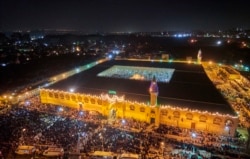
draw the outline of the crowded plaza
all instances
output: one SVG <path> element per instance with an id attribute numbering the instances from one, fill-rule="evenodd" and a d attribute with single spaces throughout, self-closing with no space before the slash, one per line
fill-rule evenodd
<path id="1" fill-rule="evenodd" d="M 12 105 L 0 111 L 6 111 L 0 115 L 1 119 L 1 151 L 5 158 L 16 158 L 21 157 L 14 152 L 19 145 L 30 145 L 35 146 L 36 150 L 29 156 L 32 158 L 45 158 L 42 153 L 50 147 L 56 147 L 63 148 L 64 152 L 63 156 L 58 156 L 58 158 L 72 158 L 77 155 L 83 158 L 91 158 L 91 154 L 95 151 L 105 151 L 112 152 L 119 154 L 127 152 L 130 153 L 140 154 L 141 158 L 204 158 L 208 158 L 226 156 L 233 158 L 242 158 L 247 157 L 245 153 L 246 145 L 246 141 L 238 136 L 234 138 L 216 135 L 204 132 L 193 131 L 165 125 L 162 125 L 156 128 L 149 124 L 131 119 L 117 119 L 112 125 L 108 122 L 107 118 L 96 112 L 77 110 L 65 107 L 52 105 L 47 105 L 41 104 L 38 97 L 34 97 L 18 105 Z"/>

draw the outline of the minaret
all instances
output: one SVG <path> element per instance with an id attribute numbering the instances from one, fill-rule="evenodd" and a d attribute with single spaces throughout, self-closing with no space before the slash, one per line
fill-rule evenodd
<path id="1" fill-rule="evenodd" d="M 200 48 L 197 55 L 197 60 L 198 64 L 200 64 L 202 60 L 202 52 Z"/>
<path id="2" fill-rule="evenodd" d="M 152 80 L 149 88 L 150 98 L 150 105 L 153 106 L 157 106 L 157 98 L 159 91 L 158 92 L 158 87 L 155 76 L 154 76 Z"/>

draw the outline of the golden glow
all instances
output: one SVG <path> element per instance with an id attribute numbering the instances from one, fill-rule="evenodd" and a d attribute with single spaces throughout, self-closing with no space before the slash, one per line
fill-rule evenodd
<path id="1" fill-rule="evenodd" d="M 217 112 L 202 111 L 185 107 L 186 108 L 170 105 L 151 105 L 150 102 L 144 103 L 133 101 L 126 100 L 124 96 L 111 95 L 106 93 L 98 95 L 83 94 L 66 92 L 62 91 L 45 89 L 40 89 L 40 95 L 41 103 L 45 103 L 59 105 L 69 107 L 75 109 L 81 110 L 98 112 L 103 115 L 109 117 L 111 111 L 115 110 L 117 118 L 127 119 L 132 118 L 135 120 L 142 121 L 147 123 L 151 123 L 154 119 L 154 125 L 157 126 L 160 124 L 170 125 L 188 129 L 192 128 L 193 123 L 195 123 L 195 129 L 207 131 L 224 135 L 228 135 L 228 131 L 225 131 L 225 121 L 229 120 L 232 121 L 234 125 L 229 129 L 233 132 L 236 128 L 239 120 L 237 116 L 232 116 L 228 114 L 221 114 Z M 201 117 L 206 120 L 202 121 L 201 122 Z M 191 118 L 186 116 L 191 114 Z M 217 123 L 214 123 L 216 118 Z M 234 135 L 232 133 L 229 135 Z"/>
<path id="2" fill-rule="evenodd" d="M 77 52 L 81 51 L 80 47 L 78 46 L 77 45 L 76 50 Z"/>
<path id="3" fill-rule="evenodd" d="M 171 110 L 176 111 L 183 111 L 187 112 L 196 113 L 207 115 L 210 115 L 224 117 L 235 118 L 239 118 L 236 116 L 232 116 L 228 114 L 221 114 L 217 112 L 215 113 L 210 112 L 206 111 L 202 111 L 195 109 L 191 109 L 186 107 L 184 108 L 176 106 L 168 105 L 159 105 L 161 109 Z M 125 100 L 124 96 L 119 97 L 117 96 L 111 97 L 107 94 L 101 94 L 100 96 L 87 94 L 78 94 L 81 95 L 86 96 L 94 98 L 96 98 L 104 100 L 108 100 L 110 102 L 114 102 L 114 98 L 117 101 L 125 102 L 126 103 L 130 103 L 136 105 L 144 106 L 148 107 L 148 105 L 147 104 L 135 101 L 133 101 Z M 66 92 L 57 90 L 41 89 L 40 92 L 43 91 L 47 92 L 56 93 L 61 94 L 59 93 L 69 94 L 69 92 Z"/>

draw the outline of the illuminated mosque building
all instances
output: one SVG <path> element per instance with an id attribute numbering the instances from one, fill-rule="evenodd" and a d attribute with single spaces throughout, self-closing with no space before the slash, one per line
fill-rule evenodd
<path id="1" fill-rule="evenodd" d="M 213 85 L 203 69 L 202 65 L 196 64 L 180 63 L 157 61 L 144 61 L 122 60 L 110 60 L 99 64 L 82 72 L 40 90 L 40 98 L 42 103 L 47 104 L 52 104 L 58 106 L 63 106 L 85 111 L 93 111 L 98 112 L 108 118 L 117 119 L 132 119 L 154 125 L 157 127 L 160 125 L 167 125 L 197 131 L 204 131 L 224 135 L 234 136 L 238 123 L 238 116 L 229 104 Z M 75 91 L 69 91 L 69 87 L 74 87 Z"/>

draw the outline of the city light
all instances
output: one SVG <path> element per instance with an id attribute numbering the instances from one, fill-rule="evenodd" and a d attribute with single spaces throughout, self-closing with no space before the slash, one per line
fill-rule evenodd
<path id="1" fill-rule="evenodd" d="M 110 54 L 109 56 L 108 54 L 108 58 L 111 59 L 114 57 Z"/>
<path id="2" fill-rule="evenodd" d="M 81 51 L 80 47 L 78 46 L 77 45 L 76 50 L 77 52 Z"/>
<path id="3" fill-rule="evenodd" d="M 245 71 L 249 71 L 249 67 L 245 66 Z"/>
<path id="4" fill-rule="evenodd" d="M 216 45 L 221 45 L 222 42 L 220 40 L 216 42 L 218 44 Z"/>
<path id="5" fill-rule="evenodd" d="M 6 67 L 4 66 L 8 66 L 4 63 L 2 63 L 1 66 Z"/>
<path id="6" fill-rule="evenodd" d="M 45 87 L 48 87 L 49 85 L 49 83 L 47 83 L 46 82 Z"/>
<path id="7" fill-rule="evenodd" d="M 80 69 L 78 68 L 76 68 L 76 72 L 79 73 L 80 71 Z"/>

